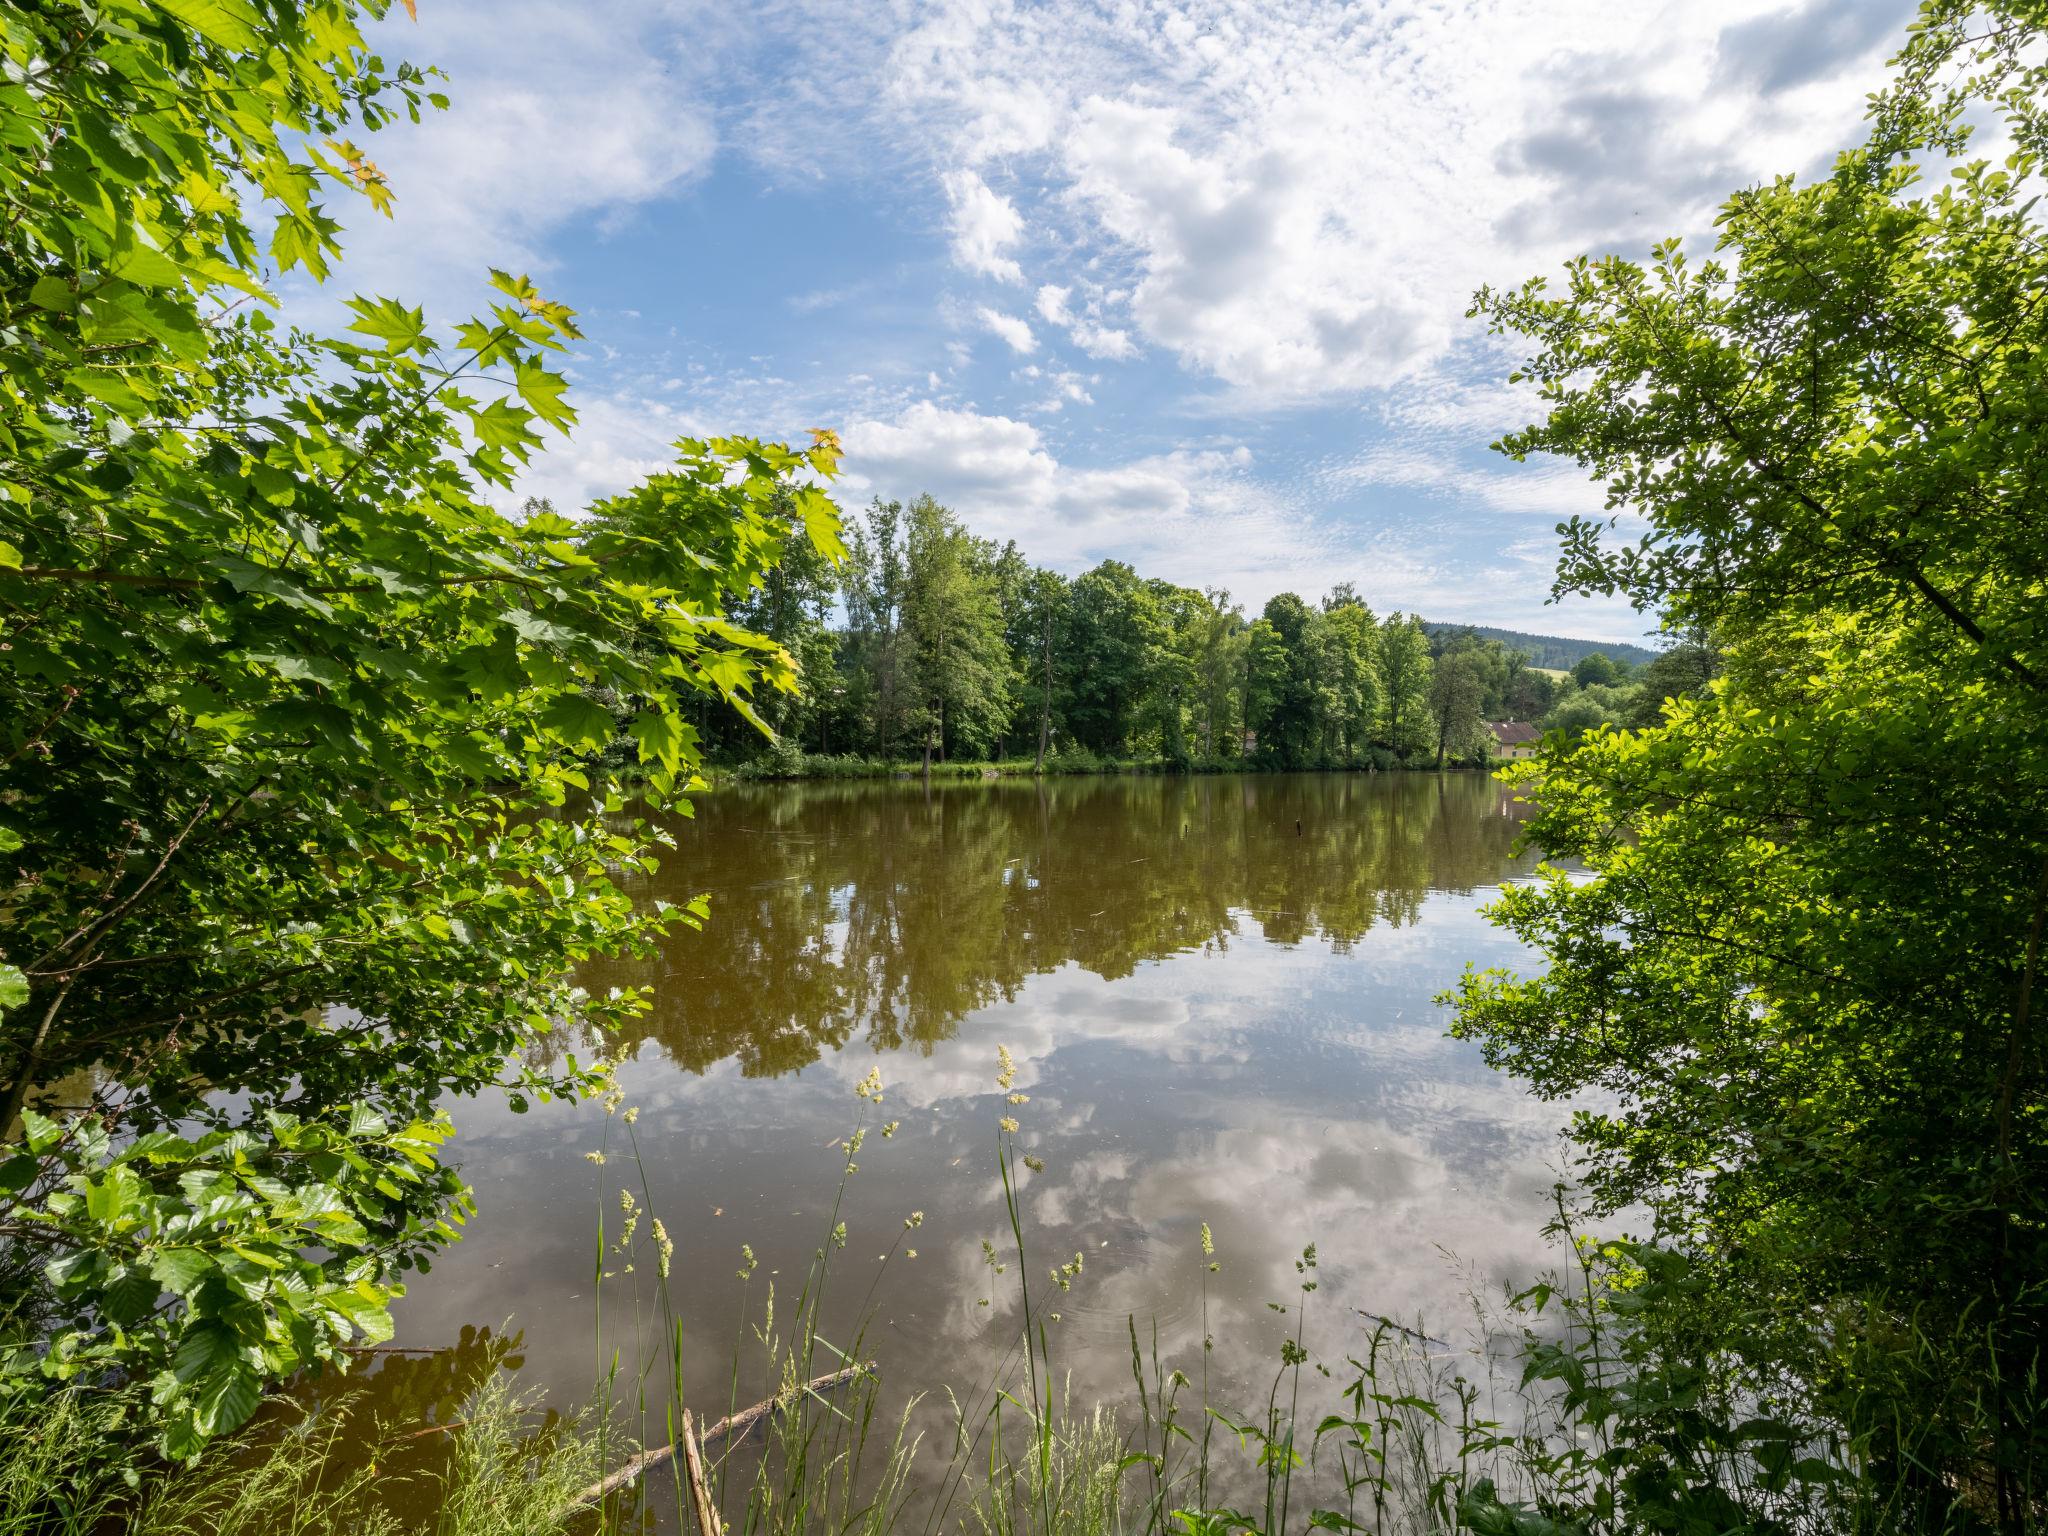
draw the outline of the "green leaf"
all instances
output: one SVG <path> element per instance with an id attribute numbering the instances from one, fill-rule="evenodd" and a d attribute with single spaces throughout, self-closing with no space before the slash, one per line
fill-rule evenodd
<path id="1" fill-rule="evenodd" d="M 194 1400 L 198 1426 L 209 1437 L 219 1436 L 240 1427 L 255 1411 L 261 1400 L 261 1385 L 254 1369 L 245 1359 L 238 1358 L 199 1383 Z"/>
<path id="2" fill-rule="evenodd" d="M 243 0 L 149 0 L 155 7 L 195 30 L 208 40 L 226 49 L 237 51 L 255 50 L 259 45 L 262 22 L 257 12 Z"/>
<path id="3" fill-rule="evenodd" d="M 216 1319 L 207 1318 L 194 1321 L 187 1326 L 179 1340 L 173 1358 L 173 1371 L 180 1381 L 194 1383 L 223 1373 L 240 1355 L 242 1341 L 229 1325 Z"/>
<path id="4" fill-rule="evenodd" d="M 117 250 L 109 262 L 107 270 L 113 276 L 142 287 L 162 288 L 180 285 L 184 279 L 183 269 L 160 251 L 145 245 L 128 244 Z"/>
<path id="5" fill-rule="evenodd" d="M 44 1116 L 35 1110 L 24 1108 L 20 1114 L 30 1151 L 40 1155 L 53 1147 L 62 1139 L 64 1128 L 57 1122 Z"/>
<path id="6" fill-rule="evenodd" d="M 46 310 L 71 313 L 77 306 L 77 295 L 71 284 L 53 273 L 45 273 L 36 279 L 29 291 L 30 302 Z"/>
<path id="7" fill-rule="evenodd" d="M 214 1259 L 202 1249 L 188 1247 L 162 1248 L 150 1256 L 149 1271 L 165 1289 L 182 1295 L 189 1294 L 216 1268 Z"/>
<path id="8" fill-rule="evenodd" d="M 422 309 L 409 309 L 393 300 L 356 298 L 349 301 L 349 306 L 357 316 L 348 329 L 382 341 L 388 354 L 427 350 L 426 327 Z"/>
<path id="9" fill-rule="evenodd" d="M 30 994 L 30 986 L 26 975 L 18 968 L 8 963 L 0 962 L 0 1010 L 18 1008 L 28 1001 Z"/>
<path id="10" fill-rule="evenodd" d="M 540 715 L 539 722 L 542 727 L 571 746 L 587 750 L 601 750 L 613 737 L 615 726 L 611 713 L 601 705 L 581 694 L 564 694 L 556 698 Z"/>

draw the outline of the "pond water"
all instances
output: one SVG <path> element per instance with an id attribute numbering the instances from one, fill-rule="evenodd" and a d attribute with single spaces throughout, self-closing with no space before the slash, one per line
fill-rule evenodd
<path id="1" fill-rule="evenodd" d="M 1015 1115 L 1019 1148 L 1045 1163 L 1020 1181 L 1030 1280 L 1079 1251 L 1087 1259 L 1052 1333 L 1058 1369 L 1078 1401 L 1129 1389 L 1128 1320 L 1171 1361 L 1199 1350 L 1205 1293 L 1217 1399 L 1263 1400 L 1286 1320 L 1266 1304 L 1299 1300 L 1295 1260 L 1308 1242 L 1321 1254 L 1311 1342 L 1339 1360 L 1369 1311 L 1451 1336 L 1473 1291 L 1495 1294 L 1556 1261 L 1541 1235 L 1561 1157 L 1562 1108 L 1537 1102 L 1446 1034 L 1437 996 L 1468 965 L 1517 965 L 1527 957 L 1479 914 L 1498 885 L 1530 875 L 1534 857 L 1512 851 L 1525 808 L 1480 774 L 1385 774 L 748 786 L 703 795 L 647 898 L 711 897 L 707 926 L 674 934 L 658 959 L 595 970 L 588 985 L 652 984 L 655 1001 L 620 1073 L 639 1154 L 600 1106 L 458 1104 L 456 1155 L 481 1207 L 466 1236 L 397 1308 L 398 1345 L 433 1348 L 491 1335 L 514 1343 L 523 1381 L 564 1406 L 587 1400 L 600 1363 L 594 1270 L 598 1216 L 616 1234 L 621 1184 L 663 1218 L 676 1246 L 670 1290 L 684 1325 L 685 1395 L 715 1412 L 727 1401 L 732 1343 L 772 1277 L 784 1306 L 831 1227 L 861 1080 L 878 1068 L 886 1097 L 868 1135 L 837 1211 L 847 1228 L 825 1311 L 828 1338 L 870 1309 L 865 1349 L 904 1390 L 971 1387 L 1017 1336 L 1016 1266 L 993 1276 L 981 1245 L 1012 1246 L 995 1153 L 998 1119 Z M 627 1376 L 652 1358 L 653 1261 L 644 1249 L 635 1270 L 603 1285 L 605 1337 Z M 999 1045 L 1015 1059 L 1015 1107 L 997 1085 Z M 1213 1230 L 1219 1269 L 1208 1275 L 1199 1250 L 1201 1223 Z M 745 1243 L 760 1261 L 750 1283 L 737 1276 Z"/>

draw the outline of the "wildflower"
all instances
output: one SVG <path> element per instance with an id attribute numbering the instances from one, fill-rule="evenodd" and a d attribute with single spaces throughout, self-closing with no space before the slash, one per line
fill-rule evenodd
<path id="1" fill-rule="evenodd" d="M 911 1212 L 909 1216 L 905 1218 L 904 1225 L 907 1230 L 921 1226 L 925 1215 L 921 1210 Z"/>
<path id="2" fill-rule="evenodd" d="M 655 1218 L 652 1222 L 652 1234 L 658 1257 L 658 1273 L 660 1278 L 667 1279 L 670 1273 L 673 1250 L 673 1244 L 660 1218 Z"/>
<path id="3" fill-rule="evenodd" d="M 849 1139 L 847 1145 L 847 1152 L 849 1159 L 857 1155 L 864 1141 L 865 1133 L 865 1128 L 858 1128 Z"/>
<path id="4" fill-rule="evenodd" d="M 624 1102 L 625 1095 L 623 1089 L 613 1086 L 603 1097 L 602 1101 L 605 1113 L 609 1116 L 616 1112 Z"/>
<path id="5" fill-rule="evenodd" d="M 741 1250 L 743 1264 L 736 1274 L 743 1280 L 748 1279 L 757 1267 L 757 1259 L 750 1245 L 743 1244 Z"/>
<path id="6" fill-rule="evenodd" d="M 998 1261 L 996 1252 L 989 1240 L 984 1238 L 981 1244 L 985 1262 L 998 1276 L 1006 1271 L 1007 1265 Z"/>
<path id="7" fill-rule="evenodd" d="M 999 1120 L 999 1126 L 1003 1131 L 1014 1134 L 1019 1130 L 1019 1122 L 1013 1117 L 1006 1116 Z"/>
<path id="8" fill-rule="evenodd" d="M 1031 1154 L 1026 1154 L 1023 1159 L 1026 1166 L 1035 1173 L 1044 1171 L 1045 1165 L 1043 1160 Z"/>
<path id="9" fill-rule="evenodd" d="M 879 1067 L 874 1067 L 856 1087 L 856 1095 L 864 1100 L 876 1103 L 881 1103 L 883 1086 Z"/>
<path id="10" fill-rule="evenodd" d="M 1206 1221 L 1201 1224 L 1200 1231 L 1201 1250 L 1205 1258 L 1214 1255 L 1214 1245 L 1210 1225 Z"/>
<path id="11" fill-rule="evenodd" d="M 607 1160 L 603 1150 L 593 1150 L 584 1154 L 585 1160 L 595 1165 L 603 1166 Z"/>
<path id="12" fill-rule="evenodd" d="M 624 1123 L 628 1126 L 635 1125 L 641 1109 L 636 1105 L 626 1109 L 622 1117 Z"/>
<path id="13" fill-rule="evenodd" d="M 910 1248 L 904 1251 L 906 1258 L 915 1260 L 918 1255 L 918 1251 L 914 1248 Z"/>
<path id="14" fill-rule="evenodd" d="M 997 1083 L 1000 1090 L 1006 1093 L 1011 1089 L 1016 1071 L 1016 1065 L 1011 1053 L 1006 1046 L 998 1045 L 1000 1068 Z"/>
<path id="15" fill-rule="evenodd" d="M 1057 1323 L 1061 1321 L 1061 1314 L 1057 1312 L 1053 1312 L 1048 1315 L 1050 1322 Z"/>
<path id="16" fill-rule="evenodd" d="M 900 1124 L 900 1121 L 891 1121 L 881 1127 L 881 1135 L 886 1139 L 893 1137 Z"/>
<path id="17" fill-rule="evenodd" d="M 842 1220 L 835 1227 L 832 1234 L 832 1240 L 835 1248 L 844 1248 L 847 1238 L 847 1224 Z"/>
<path id="18" fill-rule="evenodd" d="M 1021 1105 L 1030 1102 L 1030 1095 L 1019 1092 L 1009 1094 L 1007 1102 L 1011 1105 Z"/>

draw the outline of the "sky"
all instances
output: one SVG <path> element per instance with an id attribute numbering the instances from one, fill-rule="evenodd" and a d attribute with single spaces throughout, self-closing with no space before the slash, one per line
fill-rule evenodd
<path id="1" fill-rule="evenodd" d="M 1553 273 L 1579 252 L 1642 256 L 1664 236 L 1707 250 L 1717 203 L 1757 179 L 1821 172 L 1849 142 L 1912 10 L 1909 0 L 1358 0 L 741 0 L 419 0 L 417 23 L 398 4 L 371 35 L 381 53 L 445 70 L 451 110 L 387 129 L 368 147 L 397 193 L 393 220 L 345 209 L 349 258 L 321 292 L 287 289 L 294 317 L 326 321 L 348 291 L 398 296 L 447 326 L 486 305 L 486 268 L 518 270 L 579 312 L 588 340 L 569 360 L 579 428 L 536 460 L 518 489 L 575 510 L 659 467 L 675 437 L 726 432 L 805 442 L 813 426 L 838 429 L 846 447 L 841 506 L 931 492 L 982 533 L 1071 575 L 1107 558 L 1256 607 L 1283 589 L 1312 597 L 1349 580 L 1376 610 L 1612 640 L 1639 639 L 1653 621 L 1607 600 L 1547 604 L 1561 518 L 1604 511 L 1604 494 L 1566 462 L 1512 463 L 1488 444 L 1537 415 L 1529 395 L 1507 382 L 1519 354 L 1464 315 L 1474 289 Z"/>

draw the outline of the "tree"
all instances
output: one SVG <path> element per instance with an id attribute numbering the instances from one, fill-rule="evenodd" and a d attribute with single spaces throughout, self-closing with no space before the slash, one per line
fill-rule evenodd
<path id="1" fill-rule="evenodd" d="M 902 625 L 916 690 L 907 718 L 921 736 L 927 771 L 934 749 L 964 742 L 970 751 L 984 746 L 1000 732 L 1009 717 L 1009 662 L 994 571 L 994 553 L 966 531 L 953 511 L 922 495 L 909 507 L 906 525 Z"/>
<path id="2" fill-rule="evenodd" d="M 1035 724 L 1034 769 L 1042 771 L 1051 744 L 1056 691 L 1055 662 L 1060 649 L 1068 590 L 1066 582 L 1055 572 L 1036 568 L 1024 579 L 1011 651 L 1016 660 L 1014 688 L 1020 712 Z"/>
<path id="3" fill-rule="evenodd" d="M 853 524 L 843 590 L 848 617 L 848 645 L 857 686 L 853 702 L 871 749 L 886 753 L 898 749 L 910 729 L 920 687 L 916 674 L 917 655 L 905 632 L 909 582 L 903 535 L 903 504 L 874 499 L 863 521 Z"/>
<path id="4" fill-rule="evenodd" d="M 1382 709 L 1378 628 L 1371 612 L 1346 583 L 1325 597 L 1323 627 L 1330 698 L 1330 757 L 1347 765 L 1355 764 L 1362 749 L 1373 736 Z"/>
<path id="5" fill-rule="evenodd" d="M 837 552 L 836 513 L 821 491 L 788 487 L 833 475 L 838 448 L 827 433 L 806 453 L 743 439 L 679 443 L 675 464 L 578 525 L 540 505 L 511 520 L 488 505 L 542 438 L 575 420 L 552 357 L 577 338 L 572 314 L 521 278 L 493 273 L 494 302 L 447 343 L 398 302 L 357 298 L 347 339 L 284 334 L 264 314 L 263 266 L 324 276 L 340 230 L 316 196 L 342 187 L 387 204 L 382 174 L 342 134 L 432 101 L 417 69 L 385 69 L 356 28 L 383 5 L 50 3 L 0 13 L 0 201 L 0 658 L 0 1137 L 0 1393 L 117 1392 L 167 1455 L 182 1458 L 249 1417 L 264 1386 L 389 1334 L 388 1304 L 467 1212 L 466 1190 L 439 1158 L 444 1096 L 502 1089 L 513 1101 L 586 1090 L 603 1076 L 536 1049 L 557 1028 L 610 1028 L 645 1006 L 638 992 L 590 997 L 571 978 L 586 958 L 649 949 L 703 910 L 639 909 L 621 883 L 652 862 L 665 834 L 620 809 L 613 704 L 627 719 L 626 761 L 657 811 L 695 785 L 694 699 L 724 700 L 743 713 L 795 682 L 788 653 L 726 617 L 781 558 L 795 520 L 826 555 Z M 88 1103 L 60 1111 L 50 1087 L 73 1074 Z"/>
<path id="6" fill-rule="evenodd" d="M 1441 770 L 1447 755 L 1460 755 L 1479 750 L 1483 733 L 1481 709 L 1483 694 L 1478 663 L 1469 655 L 1460 653 L 1443 658 L 1433 666 L 1429 689 L 1429 710 L 1434 729 L 1436 767 Z"/>
<path id="7" fill-rule="evenodd" d="M 1726 671 L 1637 733 L 1597 735 L 1546 755 L 1535 835 L 1551 853 L 1583 859 L 1591 878 L 1554 877 L 1503 896 L 1497 915 L 1547 959 L 1541 978 L 1469 977 L 1458 1027 L 1547 1094 L 1599 1087 L 1606 1103 L 1578 1116 L 1584 1168 L 1600 1210 L 1642 1201 L 1693 1266 L 1683 1303 L 1640 1314 L 1725 1380 L 1804 1418 L 1798 1432 L 1848 1445 L 1905 1527 L 2022 1529 L 2037 1520 L 2048 1420 L 2025 1396 L 2048 1360 L 2048 1086 L 2040 976 L 2048 895 L 2048 549 L 2041 513 L 2048 402 L 2048 234 L 2033 198 L 2048 141 L 2047 29 L 2038 5 L 1929 3 L 1859 144 L 1815 182 L 1781 179 L 1723 204 L 1718 258 L 1696 263 L 1667 241 L 1645 267 L 1616 258 L 1573 263 L 1563 288 L 1483 292 L 1477 306 L 1498 331 L 1527 339 L 1549 417 L 1501 446 L 1574 459 L 1648 526 L 1619 548 L 1596 519 L 1567 524 L 1558 590 L 1624 593 L 1675 631 L 1711 634 Z M 1999 163 L 1965 159 L 1975 121 L 1995 121 L 2008 140 Z"/>
<path id="8" fill-rule="evenodd" d="M 1271 633 L 1256 640 L 1254 663 L 1260 674 L 1257 689 L 1259 712 L 1249 718 L 1259 738 L 1259 751 L 1269 761 L 1287 767 L 1305 767 L 1317 758 L 1324 713 L 1318 671 L 1322 618 L 1294 593 L 1280 593 L 1267 603 L 1261 621 Z"/>
<path id="9" fill-rule="evenodd" d="M 1062 713 L 1071 734 L 1080 745 L 1096 753 L 1117 757 L 1129 748 L 1150 683 L 1148 665 L 1154 654 L 1158 617 L 1152 594 L 1130 566 L 1112 559 L 1074 579 L 1068 598 L 1068 652 Z"/>
<path id="10" fill-rule="evenodd" d="M 1397 754 L 1420 748 L 1428 739 L 1428 689 L 1431 664 L 1428 639 L 1418 616 L 1391 615 L 1379 629 L 1379 671 L 1382 689 L 1380 739 Z"/>
<path id="11" fill-rule="evenodd" d="M 1610 685 L 1619 680 L 1620 673 L 1615 662 L 1601 652 L 1593 651 L 1582 657 L 1573 667 L 1571 673 L 1573 680 L 1581 686 L 1596 685 Z"/>
<path id="12" fill-rule="evenodd" d="M 1245 660 L 1246 628 L 1241 608 L 1232 604 L 1227 590 L 1211 589 L 1204 593 L 1205 603 L 1189 643 L 1196 675 L 1197 708 L 1202 754 L 1205 759 L 1234 758 L 1241 754 L 1243 738 L 1242 688 Z"/>

